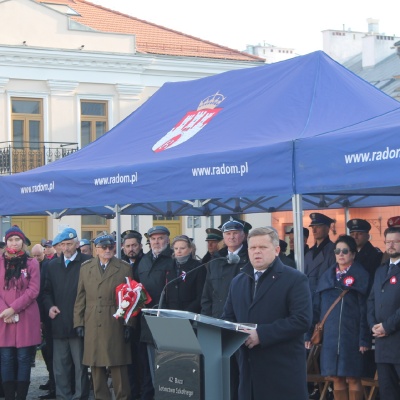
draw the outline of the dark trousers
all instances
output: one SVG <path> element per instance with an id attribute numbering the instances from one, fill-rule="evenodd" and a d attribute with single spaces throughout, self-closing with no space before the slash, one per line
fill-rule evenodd
<path id="1" fill-rule="evenodd" d="M 1 374 L 3 382 L 17 381 L 22 382 L 29 382 L 31 374 L 31 367 L 32 353 L 36 350 L 36 346 L 31 346 L 27 347 L 18 348 L 14 347 L 4 347 L 0 348 L 1 366 Z"/>
<path id="2" fill-rule="evenodd" d="M 379 387 L 380 399 L 385 400 L 400 400 L 400 388 L 399 384 L 400 380 L 400 364 L 395 364 L 377 363 L 378 377 Z"/>
<path id="3" fill-rule="evenodd" d="M 50 388 L 49 386 L 50 391 L 55 391 L 55 383 L 53 365 L 53 340 L 51 330 L 51 325 L 50 321 L 47 322 L 43 323 L 43 327 L 42 332 L 44 339 L 45 343 L 41 350 L 43 358 L 45 362 L 47 370 L 49 374 L 49 382 Z"/>
<path id="4" fill-rule="evenodd" d="M 141 366 L 141 379 L 142 387 L 141 400 L 152 400 L 155 394 L 149 362 L 147 350 L 147 343 L 140 342 L 138 347 Z"/>
<path id="5" fill-rule="evenodd" d="M 141 390 L 141 384 L 142 376 L 141 378 L 142 372 L 141 374 L 142 367 L 139 352 L 139 343 L 135 337 L 131 341 L 131 353 L 132 363 L 128 365 L 128 373 L 131 392 L 131 398 L 132 400 L 140 398 Z"/>
<path id="6" fill-rule="evenodd" d="M 233 400 L 238 400 L 239 382 L 239 367 L 238 354 L 237 352 L 231 356 L 230 361 L 230 399 Z"/>

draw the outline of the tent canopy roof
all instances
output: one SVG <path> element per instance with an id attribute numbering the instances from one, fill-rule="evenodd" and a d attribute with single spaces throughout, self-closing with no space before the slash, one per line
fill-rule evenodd
<path id="1" fill-rule="evenodd" d="M 338 164 L 325 162 L 334 147 L 339 150 L 344 137 L 349 140 L 348 153 L 356 152 L 359 142 L 352 143 L 351 136 L 359 134 L 364 147 L 371 144 L 363 135 L 371 135 L 369 127 L 381 127 L 379 121 L 386 121 L 385 114 L 399 108 L 399 103 L 352 73 L 320 51 L 274 64 L 228 72 L 189 82 L 167 83 L 138 109 L 105 135 L 76 153 L 40 168 L 0 179 L 0 215 L 31 214 L 68 209 L 68 213 L 99 210 L 118 204 L 125 207 L 122 212 L 133 214 L 208 215 L 238 212 L 263 212 L 278 209 L 291 209 L 291 196 L 296 193 L 317 193 L 316 197 L 308 197 L 313 209 L 315 204 L 341 204 L 336 195 L 322 201 L 318 195 L 352 189 L 348 184 L 331 188 L 325 176 L 335 172 Z M 393 113 L 394 117 L 387 132 L 400 123 L 399 113 Z"/>

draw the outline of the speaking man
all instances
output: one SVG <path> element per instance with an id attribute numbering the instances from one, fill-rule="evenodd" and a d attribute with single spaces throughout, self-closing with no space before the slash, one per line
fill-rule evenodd
<path id="1" fill-rule="evenodd" d="M 245 331 L 249 334 L 244 346 L 240 347 L 239 367 L 240 373 L 239 400 L 264 400 L 267 395 L 268 400 L 308 400 L 304 340 L 304 335 L 312 324 L 312 309 L 310 292 L 306 276 L 295 269 L 282 264 L 279 258 L 279 238 L 275 229 L 271 227 L 255 228 L 249 233 L 248 240 L 250 262 L 245 265 L 241 272 L 232 281 L 222 317 L 233 322 L 252 323 L 257 324 L 257 329 Z"/>

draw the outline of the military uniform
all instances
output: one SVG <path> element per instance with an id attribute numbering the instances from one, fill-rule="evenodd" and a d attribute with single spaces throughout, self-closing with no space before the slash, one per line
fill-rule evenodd
<path id="1" fill-rule="evenodd" d="M 132 277 L 131 268 L 129 264 L 114 257 L 110 259 L 104 271 L 101 267 L 98 256 L 84 263 L 81 268 L 74 311 L 74 328 L 84 327 L 84 345 L 83 364 L 91 367 L 95 394 L 95 398 L 105 399 L 110 397 L 107 385 L 106 367 L 110 368 L 116 398 L 125 400 L 129 399 L 130 391 L 127 367 L 131 360 L 130 342 L 126 343 L 124 339 L 124 318 L 115 319 L 112 315 L 117 311 L 118 305 L 115 287 L 126 282 L 126 277 Z M 128 324 L 132 325 L 134 319 L 130 319 Z"/>
<path id="2" fill-rule="evenodd" d="M 304 271 L 308 278 L 311 293 L 313 301 L 313 305 L 315 303 L 314 299 L 318 283 L 321 276 L 326 270 L 336 262 L 334 251 L 335 246 L 328 236 L 318 245 L 316 244 L 310 248 L 310 249 L 304 257 L 305 269 Z M 321 213 L 314 213 L 310 214 L 311 220 L 310 227 L 318 225 L 326 225 L 328 226 L 335 221 Z"/>

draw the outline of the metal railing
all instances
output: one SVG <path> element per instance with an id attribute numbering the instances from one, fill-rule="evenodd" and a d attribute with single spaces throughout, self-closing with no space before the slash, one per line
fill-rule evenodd
<path id="1" fill-rule="evenodd" d="M 78 143 L 68 142 L 24 142 L 20 141 L 16 142 L 9 142 L 0 142 L 0 175 L 7 175 L 15 173 L 27 171 L 47 164 L 69 155 L 79 150 Z"/>

